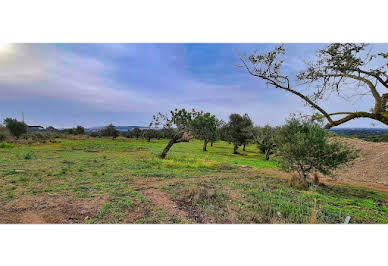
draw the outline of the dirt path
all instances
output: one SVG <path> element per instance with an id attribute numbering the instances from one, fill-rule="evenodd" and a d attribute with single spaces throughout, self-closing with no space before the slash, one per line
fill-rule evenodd
<path id="1" fill-rule="evenodd" d="M 66 196 L 52 196 L 47 195 L 43 196 L 24 196 L 18 199 L 12 201 L 3 206 L 0 207 L 0 223 L 6 223 L 37 224 L 43 224 L 47 223 L 52 224 L 84 223 L 97 212 L 105 201 L 107 197 L 83 198 L 74 198 Z"/>
<path id="2" fill-rule="evenodd" d="M 147 198 L 153 202 L 159 208 L 167 210 L 169 213 L 174 215 L 186 221 L 187 222 L 191 222 L 189 218 L 189 215 L 184 211 L 178 208 L 178 206 L 171 198 L 168 194 L 159 190 L 158 188 L 150 187 L 142 191 L 142 194 Z"/>

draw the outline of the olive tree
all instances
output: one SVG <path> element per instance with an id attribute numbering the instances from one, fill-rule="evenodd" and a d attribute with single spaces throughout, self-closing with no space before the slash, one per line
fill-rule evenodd
<path id="1" fill-rule="evenodd" d="M 155 130 L 153 129 L 149 129 L 151 128 L 142 130 L 143 137 L 148 141 L 146 142 L 150 142 L 152 138 L 156 138 L 157 135 L 155 134 L 157 134 Z"/>
<path id="2" fill-rule="evenodd" d="M 238 154 L 237 149 L 242 145 L 247 142 L 252 138 L 253 130 L 253 123 L 247 113 L 242 116 L 239 114 L 231 114 L 229 117 L 229 122 L 224 126 L 223 133 L 226 140 L 234 145 L 233 154 Z"/>
<path id="3" fill-rule="evenodd" d="M 265 81 L 268 85 L 285 91 L 294 94 L 300 98 L 309 106 L 316 110 L 320 116 L 326 120 L 325 128 L 328 129 L 340 125 L 357 118 L 369 118 L 381 122 L 388 126 L 388 52 L 373 53 L 367 44 L 343 43 L 334 43 L 326 46 L 322 49 L 318 50 L 316 59 L 306 63 L 306 69 L 303 70 L 294 77 L 287 75 L 282 69 L 284 62 L 285 49 L 282 45 L 269 52 L 261 52 L 256 51 L 249 56 L 244 55 L 240 55 L 242 66 L 247 70 L 249 74 Z M 320 106 L 320 101 L 327 98 L 331 93 L 335 93 L 345 99 L 354 100 L 359 96 L 368 96 L 374 102 L 374 106 L 370 110 L 360 110 L 353 112 L 346 110 L 342 110 L 328 111 Z M 339 116 L 343 116 L 342 118 L 334 119 Z M 349 89 L 351 92 L 349 96 Z"/>
<path id="4" fill-rule="evenodd" d="M 318 124 L 305 121 L 296 118 L 292 118 L 287 121 L 285 125 L 279 128 L 276 137 L 276 153 L 281 159 L 281 165 L 284 170 L 289 171 L 296 171 L 299 177 L 299 181 L 306 183 L 309 172 L 319 172 L 326 175 L 331 175 L 333 170 L 337 169 L 340 166 L 348 163 L 357 157 L 357 151 L 349 147 L 345 144 L 334 139 L 329 139 L 327 132 Z"/>
<path id="5" fill-rule="evenodd" d="M 18 138 L 23 134 L 27 133 L 27 125 L 23 122 L 18 121 L 15 119 L 10 118 L 6 118 L 4 121 L 4 123 L 6 127 L 12 135 Z"/>
<path id="6" fill-rule="evenodd" d="M 101 128 L 100 135 L 103 136 L 110 136 L 114 139 L 119 136 L 119 132 L 113 124 L 109 124 L 109 125 L 102 129 Z"/>
<path id="7" fill-rule="evenodd" d="M 255 128 L 255 141 L 259 150 L 263 153 L 265 154 L 265 160 L 269 160 L 270 155 L 272 152 L 275 146 L 275 137 L 276 129 L 268 125 L 265 125 L 267 126 Z"/>
<path id="8" fill-rule="evenodd" d="M 205 113 L 202 111 L 198 111 L 200 112 L 193 112 L 193 119 L 191 123 L 191 131 L 192 135 L 196 138 L 204 141 L 203 147 L 203 151 L 207 151 L 207 145 L 209 142 L 213 142 L 217 140 L 217 127 L 218 123 L 217 118 L 209 113 Z"/>
<path id="9" fill-rule="evenodd" d="M 77 127 L 73 129 L 73 134 L 77 135 L 81 135 L 85 134 L 85 128 L 81 126 L 77 126 Z"/>
<path id="10" fill-rule="evenodd" d="M 189 133 L 192 127 L 192 119 L 194 110 L 190 112 L 184 109 L 179 109 L 175 108 L 177 109 L 172 110 L 167 114 L 159 113 L 153 116 L 153 120 L 149 126 L 157 128 L 160 126 L 168 133 L 169 141 L 160 156 L 163 160 L 165 158 L 168 152 L 175 143 L 188 142 L 189 137 L 190 137 Z"/>
<path id="11" fill-rule="evenodd" d="M 141 137 L 142 133 L 140 129 L 138 128 L 134 128 L 132 132 L 134 137 L 138 139 L 139 138 Z"/>

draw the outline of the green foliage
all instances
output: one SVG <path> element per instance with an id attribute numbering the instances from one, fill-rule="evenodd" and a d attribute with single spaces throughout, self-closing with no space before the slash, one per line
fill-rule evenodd
<path id="1" fill-rule="evenodd" d="M 142 130 L 143 139 L 144 137 L 149 143 L 151 139 L 156 137 L 156 131 L 153 129 L 146 129 Z"/>
<path id="2" fill-rule="evenodd" d="M 281 166 L 288 171 L 297 171 L 301 180 L 306 181 L 307 174 L 313 171 L 317 171 L 323 174 L 328 175 L 332 174 L 332 170 L 334 170 L 340 166 L 349 162 L 357 157 L 357 152 L 344 144 L 335 140 L 329 140 L 325 131 L 319 125 L 306 121 L 302 121 L 296 118 L 292 118 L 287 121 L 285 125 L 279 128 L 276 140 L 276 154 L 282 159 Z"/>
<path id="3" fill-rule="evenodd" d="M 119 136 L 119 132 L 113 124 L 110 124 L 104 128 L 100 131 L 100 135 L 102 136 L 106 136 L 115 138 Z"/>
<path id="4" fill-rule="evenodd" d="M 11 134 L 17 138 L 18 138 L 23 134 L 27 133 L 27 125 L 23 122 L 18 121 L 15 119 L 10 118 L 6 118 L 4 121 L 4 123 Z"/>
<path id="5" fill-rule="evenodd" d="M 269 126 L 269 125 L 265 125 L 267 126 L 256 128 L 255 129 L 255 141 L 257 144 L 258 149 L 263 153 L 265 154 L 266 158 L 266 160 L 269 160 L 269 157 L 273 150 L 275 146 L 275 139 L 276 129 Z"/>
<path id="6" fill-rule="evenodd" d="M 228 142 L 234 144 L 234 153 L 237 153 L 237 148 L 242 145 L 248 143 L 253 137 L 253 123 L 247 113 L 242 116 L 239 114 L 231 114 L 229 117 L 229 122 L 224 127 L 224 136 Z"/>
<path id="7" fill-rule="evenodd" d="M 201 139 L 199 140 L 204 140 L 204 144 L 203 149 L 204 151 L 208 150 L 206 148 L 208 142 L 215 142 L 218 138 L 218 134 L 217 127 L 219 123 L 215 115 L 211 115 L 210 113 L 205 113 L 202 111 L 198 112 L 194 112 L 193 114 L 193 118 L 194 117 L 191 124 L 191 131 L 190 131 L 194 138 Z"/>
<path id="8" fill-rule="evenodd" d="M 142 134 L 141 130 L 138 128 L 134 128 L 132 132 L 134 137 L 136 138 L 140 138 L 140 137 Z"/>
<path id="9" fill-rule="evenodd" d="M 1 142 L 0 143 L 0 148 L 12 148 L 13 146 L 13 145 L 4 141 L 3 141 Z"/>
<path id="10" fill-rule="evenodd" d="M 8 140 L 11 136 L 10 132 L 9 131 L 6 127 L 0 125 L 0 141 L 4 141 Z"/>
<path id="11" fill-rule="evenodd" d="M 169 142 L 164 149 L 160 156 L 164 159 L 167 155 L 168 152 L 175 143 L 183 142 L 187 142 L 190 137 L 190 132 L 192 128 L 193 115 L 197 112 L 193 109 L 191 113 L 185 109 L 179 109 L 175 108 L 177 109 L 171 110 L 169 114 L 165 114 L 159 113 L 153 116 L 153 120 L 148 127 L 153 127 L 157 128 L 161 125 L 166 132 L 172 133 Z"/>
<path id="12" fill-rule="evenodd" d="M 81 126 L 77 126 L 75 129 L 74 127 L 73 134 L 77 135 L 81 135 L 85 134 L 85 128 Z"/>

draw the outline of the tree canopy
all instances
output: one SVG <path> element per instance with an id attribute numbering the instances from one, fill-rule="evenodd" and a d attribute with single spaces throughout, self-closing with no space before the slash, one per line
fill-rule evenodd
<path id="1" fill-rule="evenodd" d="M 285 125 L 279 128 L 276 137 L 276 155 L 282 159 L 280 162 L 283 169 L 287 171 L 298 171 L 300 181 L 305 182 L 308 174 L 313 171 L 317 171 L 329 176 L 338 166 L 343 165 L 356 158 L 357 152 L 337 140 L 329 139 L 326 131 L 319 125 L 310 121 L 301 121 L 300 119 L 292 118 L 287 121 Z"/>
<path id="2" fill-rule="evenodd" d="M 229 121 L 224 127 L 223 134 L 227 141 L 233 144 L 234 148 L 233 153 L 237 154 L 238 147 L 246 143 L 252 138 L 253 132 L 253 123 L 247 113 L 242 116 L 239 114 L 231 114 L 229 117 Z"/>
<path id="3" fill-rule="evenodd" d="M 275 135 L 276 129 L 268 125 L 265 125 L 267 126 L 256 128 L 255 129 L 255 141 L 257 144 L 258 149 L 263 153 L 265 154 L 265 159 L 268 160 L 271 153 L 275 146 Z"/>
<path id="4" fill-rule="evenodd" d="M 175 143 L 183 142 L 187 142 L 190 136 L 189 133 L 191 129 L 192 123 L 193 115 L 196 111 L 193 109 L 191 113 L 185 109 L 179 109 L 175 108 L 177 109 L 172 110 L 167 114 L 160 113 L 160 112 L 153 116 L 153 120 L 148 127 L 153 127 L 157 128 L 162 127 L 165 131 L 169 133 L 170 140 L 169 142 L 161 154 L 161 158 L 165 158 L 168 152 Z"/>
<path id="5" fill-rule="evenodd" d="M 242 66 L 247 70 L 249 74 L 265 81 L 269 85 L 291 93 L 299 97 L 311 107 L 317 111 L 320 117 L 326 119 L 326 123 L 325 128 L 328 129 L 345 123 L 351 120 L 362 117 L 372 119 L 383 123 L 388 126 L 388 52 L 373 53 L 371 49 L 368 49 L 368 44 L 343 43 L 333 43 L 318 51 L 316 59 L 306 63 L 306 69 L 297 74 L 295 79 L 285 74 L 282 68 L 284 61 L 285 49 L 282 45 L 277 47 L 272 51 L 260 53 L 257 51 L 248 56 L 244 55 L 240 55 Z M 351 112 L 347 110 L 337 110 L 333 113 L 326 110 L 319 105 L 320 101 L 326 98 L 329 94 L 334 93 L 342 97 L 344 97 L 349 87 L 353 94 L 347 98 L 353 99 L 357 96 L 368 96 L 372 98 L 374 102 L 374 106 L 369 110 L 360 110 L 355 112 Z M 302 92 L 308 90 L 309 94 Z M 335 119 L 339 116 L 343 118 Z"/>
<path id="6" fill-rule="evenodd" d="M 11 134 L 17 138 L 18 138 L 23 134 L 27 133 L 27 125 L 23 122 L 18 121 L 15 119 L 10 118 L 6 118 L 4 121 L 4 123 L 7 128 Z"/>
<path id="7" fill-rule="evenodd" d="M 208 142 L 213 142 L 217 140 L 218 136 L 217 125 L 218 127 L 218 121 L 215 115 L 211 115 L 209 112 L 205 113 L 202 111 L 198 112 L 194 112 L 193 115 L 193 119 L 191 123 L 191 133 L 195 138 L 199 139 L 204 140 L 203 151 L 207 151 L 207 146 Z"/>

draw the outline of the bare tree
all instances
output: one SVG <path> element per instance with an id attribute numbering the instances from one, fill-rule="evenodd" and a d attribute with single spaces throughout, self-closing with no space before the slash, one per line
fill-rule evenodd
<path id="1" fill-rule="evenodd" d="M 325 118 L 327 122 L 325 126 L 326 129 L 340 125 L 354 119 L 363 117 L 379 121 L 388 125 L 388 93 L 382 93 L 378 91 L 388 89 L 388 52 L 384 53 L 373 53 L 367 49 L 368 45 L 366 44 L 342 43 L 334 43 L 318 51 L 316 60 L 311 62 L 307 62 L 307 68 L 296 76 L 296 81 L 299 84 L 291 84 L 291 78 L 281 71 L 285 50 L 282 45 L 275 48 L 273 51 L 262 53 L 255 52 L 248 57 L 244 55 L 240 55 L 242 66 L 247 70 L 250 75 L 254 76 L 266 81 L 267 84 L 291 93 L 299 97 L 307 103 L 311 107 L 319 112 L 317 117 Z M 367 95 L 373 98 L 375 103 L 373 108 L 369 111 L 360 111 L 354 112 L 342 111 L 330 113 L 318 105 L 319 100 L 323 99 L 330 93 L 335 92 L 340 96 L 344 96 L 345 88 L 351 87 L 356 94 L 352 95 L 351 98 L 361 95 Z M 306 88 L 314 91 L 309 95 L 301 92 Z M 344 117 L 336 120 L 334 116 L 344 115 Z"/>

